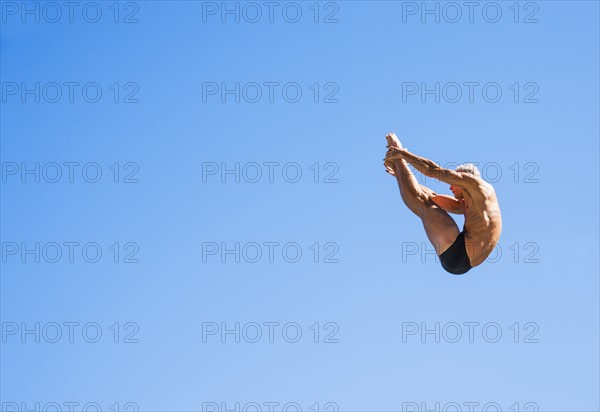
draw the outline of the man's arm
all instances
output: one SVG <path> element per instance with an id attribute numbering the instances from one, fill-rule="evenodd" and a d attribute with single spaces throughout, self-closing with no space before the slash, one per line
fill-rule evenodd
<path id="1" fill-rule="evenodd" d="M 450 213 L 459 214 L 464 214 L 464 208 L 462 203 L 456 199 L 449 196 L 443 195 L 438 195 L 434 193 L 431 198 L 434 203 L 446 211 Z"/>
<path id="2" fill-rule="evenodd" d="M 467 173 L 460 173 L 453 170 L 443 168 L 432 161 L 413 154 L 403 148 L 390 148 L 393 154 L 387 158 L 390 159 L 403 159 L 410 163 L 420 172 L 429 177 L 435 178 L 443 182 L 461 187 L 468 190 L 477 188 L 479 184 L 474 177 Z"/>

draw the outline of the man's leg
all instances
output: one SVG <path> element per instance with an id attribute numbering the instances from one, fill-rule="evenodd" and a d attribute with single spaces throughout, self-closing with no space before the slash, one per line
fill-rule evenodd
<path id="1" fill-rule="evenodd" d="M 455 222 L 448 213 L 433 203 L 431 199 L 433 191 L 419 184 L 416 178 L 408 166 L 405 160 L 400 159 L 386 162 L 392 169 L 397 180 L 402 199 L 409 209 L 418 216 L 422 220 L 427 236 L 434 247 L 438 256 L 452 245 L 460 232 Z M 394 134 L 393 136 L 388 135 L 388 145 L 401 145 Z"/>

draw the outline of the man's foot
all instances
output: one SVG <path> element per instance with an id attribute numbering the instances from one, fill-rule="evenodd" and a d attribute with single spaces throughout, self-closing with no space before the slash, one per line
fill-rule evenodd
<path id="1" fill-rule="evenodd" d="M 402 148 L 402 145 L 395 133 L 390 133 L 386 135 L 386 139 L 388 144 L 387 147 L 390 148 Z M 386 172 L 395 177 L 394 166 L 394 160 L 385 160 L 384 165 L 386 169 Z M 386 153 L 386 158 L 390 151 L 388 149 L 388 153 Z"/>
<path id="2" fill-rule="evenodd" d="M 388 147 L 397 148 L 401 148 L 403 147 L 397 136 L 396 137 L 395 133 L 390 133 L 386 135 L 386 139 L 388 144 Z"/>

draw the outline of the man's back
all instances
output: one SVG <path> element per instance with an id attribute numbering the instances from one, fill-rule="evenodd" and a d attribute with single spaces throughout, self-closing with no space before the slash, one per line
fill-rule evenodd
<path id="1" fill-rule="evenodd" d="M 464 189 L 465 221 L 464 225 L 465 241 L 467 250 L 472 266 L 480 265 L 492 251 L 496 245 L 500 236 L 502 228 L 502 220 L 498 202 L 494 188 L 488 183 L 481 179 L 477 179 L 478 182 L 477 189 Z"/>

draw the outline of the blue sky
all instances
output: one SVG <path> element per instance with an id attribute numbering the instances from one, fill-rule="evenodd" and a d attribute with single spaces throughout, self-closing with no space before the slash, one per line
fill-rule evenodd
<path id="1" fill-rule="evenodd" d="M 471 11 L 462 3 L 429 2 L 425 7 L 440 15 L 423 13 L 423 2 L 320 2 L 230 3 L 189 1 L 83 2 L 73 9 L 63 3 L 2 1 L 0 44 L 2 94 L 0 121 L 2 164 L 1 410 L 39 406 L 97 404 L 103 410 L 178 411 L 205 410 L 276 408 L 341 411 L 450 409 L 455 404 L 476 410 L 594 411 L 599 409 L 598 217 L 599 7 L 594 1 L 478 2 Z M 419 220 L 403 206 L 394 180 L 384 172 L 385 134 L 394 130 L 409 150 L 447 166 L 476 161 L 497 192 L 504 221 L 497 255 L 462 277 L 448 275 L 436 262 Z M 423 182 L 441 193 L 451 194 L 445 184 L 429 180 Z"/>

